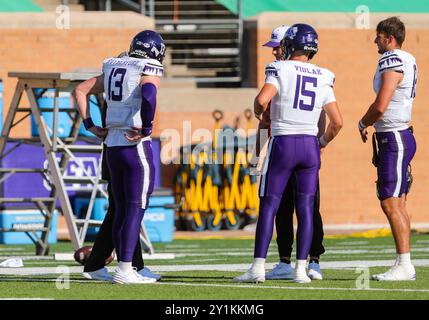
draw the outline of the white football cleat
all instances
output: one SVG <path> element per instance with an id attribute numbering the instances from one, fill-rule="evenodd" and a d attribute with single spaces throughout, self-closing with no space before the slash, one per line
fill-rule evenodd
<path id="1" fill-rule="evenodd" d="M 145 277 L 140 275 L 134 268 L 130 271 L 125 272 L 118 268 L 117 268 L 113 277 L 113 281 L 114 283 L 125 284 L 146 284 L 155 283 L 157 279 Z"/>
<path id="2" fill-rule="evenodd" d="M 275 280 L 279 279 L 292 280 L 294 277 L 294 270 L 291 265 L 283 262 L 279 262 L 270 272 L 266 273 L 265 278 L 268 280 Z"/>
<path id="3" fill-rule="evenodd" d="M 233 278 L 234 283 L 235 282 L 239 282 L 262 283 L 265 281 L 265 271 L 263 270 L 259 270 L 257 271 L 252 268 L 250 268 L 247 272 L 242 275 Z"/>
<path id="4" fill-rule="evenodd" d="M 149 269 L 150 268 L 145 267 L 144 268 L 138 271 L 138 274 L 144 277 L 156 279 L 154 280 L 159 281 L 161 279 L 161 275 L 154 273 Z"/>
<path id="5" fill-rule="evenodd" d="M 306 272 L 305 268 L 295 268 L 295 271 L 293 281 L 296 283 L 311 283 L 311 278 L 308 277 Z"/>
<path id="6" fill-rule="evenodd" d="M 416 280 L 416 274 L 414 266 L 411 264 L 395 264 L 395 265 L 391 267 L 388 271 L 382 274 L 377 274 L 372 276 L 372 279 L 378 281 L 412 281 Z"/>
<path id="7" fill-rule="evenodd" d="M 312 280 L 323 280 L 323 277 L 320 266 L 319 264 L 314 262 L 310 262 L 308 266 L 308 277 Z"/>
<path id="8" fill-rule="evenodd" d="M 82 275 L 86 278 L 92 280 L 107 281 L 112 282 L 113 280 L 113 276 L 108 273 L 108 269 L 105 267 L 102 268 L 95 271 L 89 272 L 83 272 Z"/>

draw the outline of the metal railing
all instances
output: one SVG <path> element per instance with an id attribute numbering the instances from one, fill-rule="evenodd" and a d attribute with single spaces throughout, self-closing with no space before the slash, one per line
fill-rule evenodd
<path id="1" fill-rule="evenodd" d="M 98 0 L 98 9 L 108 11 L 116 9 L 118 5 L 150 17 L 155 20 L 156 29 L 163 37 L 167 46 L 170 59 L 168 59 L 170 68 L 169 76 L 176 78 L 194 78 L 197 83 L 226 83 L 240 83 L 242 79 L 241 53 L 243 37 L 242 0 L 237 0 L 237 8 L 231 12 L 220 3 L 214 0 L 195 1 L 191 0 Z M 184 66 L 179 68 L 175 66 Z"/>

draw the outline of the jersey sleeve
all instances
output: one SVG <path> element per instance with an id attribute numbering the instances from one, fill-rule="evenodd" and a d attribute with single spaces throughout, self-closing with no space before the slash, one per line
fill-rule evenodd
<path id="1" fill-rule="evenodd" d="M 335 83 L 335 74 L 331 71 L 327 69 L 325 69 L 326 71 L 325 80 L 330 87 L 333 88 Z"/>
<path id="2" fill-rule="evenodd" d="M 144 64 L 142 67 L 142 75 L 151 76 L 157 76 L 162 77 L 164 73 L 164 70 L 162 65 L 159 61 L 152 59 L 144 62 Z"/>
<path id="3" fill-rule="evenodd" d="M 323 106 L 324 106 L 332 102 L 335 102 L 336 100 L 336 99 L 333 88 L 331 86 L 327 86 L 326 89 L 326 93 L 324 99 Z"/>
<path id="4" fill-rule="evenodd" d="M 326 68 L 325 77 L 325 94 L 323 102 L 323 106 L 336 101 L 336 99 L 333 88 L 334 87 L 335 79 L 335 74 Z"/>
<path id="5" fill-rule="evenodd" d="M 380 75 L 381 74 L 388 71 L 392 71 L 402 73 L 404 73 L 404 66 L 403 62 L 401 58 L 398 54 L 393 51 L 389 51 L 389 52 L 384 53 L 379 60 L 378 65 Z"/>
<path id="6" fill-rule="evenodd" d="M 279 70 L 278 66 L 274 63 L 271 63 L 267 65 L 265 69 L 265 74 L 266 78 L 265 79 L 265 83 L 268 83 L 274 85 L 278 91 L 280 87 L 279 82 Z"/>
<path id="7" fill-rule="evenodd" d="M 108 58 L 104 60 L 102 64 L 102 73 L 105 73 L 106 66 L 107 66 L 110 60 L 110 58 Z"/>

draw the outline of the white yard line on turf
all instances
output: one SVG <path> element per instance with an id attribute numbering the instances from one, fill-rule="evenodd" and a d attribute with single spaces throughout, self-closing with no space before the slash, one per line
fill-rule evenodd
<path id="1" fill-rule="evenodd" d="M 247 271 L 251 263 L 231 264 L 222 264 L 200 265 L 178 265 L 150 266 L 150 269 L 156 272 L 181 271 Z M 353 261 L 325 261 L 320 263 L 322 269 L 347 269 L 361 267 L 381 267 L 392 266 L 394 261 L 392 260 L 366 261 L 364 260 L 357 260 Z M 429 259 L 414 259 L 413 262 L 414 266 L 423 267 L 429 267 Z M 266 263 L 266 269 L 268 270 L 274 267 L 275 263 Z"/>
<path id="2" fill-rule="evenodd" d="M 200 287 L 209 287 L 232 288 L 259 289 L 257 290 L 264 289 L 295 290 L 324 291 L 365 291 L 388 292 L 429 292 L 429 289 L 404 289 L 382 288 L 362 288 L 322 287 L 311 287 L 289 286 L 270 286 L 258 284 L 211 284 L 197 283 L 199 284 L 180 282 L 158 282 L 151 285 L 166 285 L 177 286 Z M 102 283 L 108 283 L 103 281 L 85 280 L 70 279 L 68 280 L 63 279 L 62 282 L 73 283 L 85 283 L 89 284 Z M 54 300 L 49 298 L 0 298 L 0 300 Z M 55 282 L 57 279 L 43 279 L 43 282 Z M 39 281 L 36 279 L 31 279 L 30 281 Z"/>
<path id="3" fill-rule="evenodd" d="M 10 298 L 0 298 L 0 300 L 53 300 L 55 299 L 49 298 L 16 298 L 12 297 Z"/>
<path id="4" fill-rule="evenodd" d="M 204 253 L 211 252 L 215 253 L 232 252 L 253 252 L 255 248 L 250 247 L 246 248 L 214 248 L 204 249 L 200 248 L 196 249 L 161 249 L 157 250 L 157 253 L 161 253 L 165 252 L 167 253 L 172 252 L 177 254 L 182 253 Z M 394 246 L 388 245 L 355 245 L 351 246 L 343 245 L 331 245 L 324 248 L 330 252 L 334 250 L 366 250 L 379 252 L 378 249 L 387 250 L 390 252 L 395 252 Z M 423 243 L 419 244 L 413 244 L 411 250 L 414 251 L 418 250 L 425 251 L 429 251 L 426 244 Z M 270 250 L 277 251 L 277 245 L 271 245 Z"/>
<path id="5" fill-rule="evenodd" d="M 10 256 L 12 255 L 6 256 L 1 256 L 0 254 L 0 260 L 4 260 L 9 259 L 19 258 L 23 260 L 47 260 L 54 261 L 54 260 L 53 256 L 37 256 L 33 255 L 29 256 L 21 255 L 16 255 Z"/>
<path id="6" fill-rule="evenodd" d="M 257 284 L 213 284 L 177 282 L 158 282 L 151 285 L 191 286 L 189 287 L 214 287 L 229 288 L 262 289 L 298 290 L 323 291 L 367 291 L 390 292 L 429 292 L 429 289 L 405 289 L 383 288 L 363 288 L 323 287 L 311 287 L 289 286 L 272 286 Z M 83 283 L 92 284 L 99 283 L 104 284 L 109 282 L 91 280 L 63 279 L 62 282 L 71 283 Z M 54 299 L 36 298 L 0 298 L 0 300 L 52 300 Z M 55 282 L 57 279 L 43 279 L 43 282 Z M 37 278 L 29 280 L 29 282 L 33 281 L 38 282 Z"/>
<path id="7" fill-rule="evenodd" d="M 159 282 L 155 285 L 168 285 L 183 286 L 206 287 L 216 287 L 239 288 L 262 289 L 302 290 L 325 291 L 373 291 L 404 292 L 429 292 L 429 289 L 407 289 L 375 288 L 336 288 L 316 287 L 280 286 L 269 286 L 257 284 L 242 285 L 214 284 L 204 284 L 200 283 L 196 284 L 175 282 L 171 283 L 167 282 Z"/>
<path id="8" fill-rule="evenodd" d="M 353 245 L 351 246 L 358 245 L 366 245 L 370 242 L 368 241 L 344 241 L 343 242 L 339 242 L 336 244 L 340 246 L 342 245 L 347 245 L 345 246 Z"/>
<path id="9" fill-rule="evenodd" d="M 158 272 L 194 271 L 227 271 L 231 272 L 246 271 L 250 265 L 250 259 L 249 263 L 233 264 L 217 264 L 187 265 L 178 265 L 174 264 L 170 265 L 150 265 L 151 270 Z M 327 261 L 321 262 L 322 269 L 347 269 L 361 267 L 384 267 L 393 265 L 393 259 L 389 260 L 369 261 L 364 260 L 346 261 Z M 57 274 L 64 274 L 64 268 L 52 267 L 25 267 L 23 268 L 0 268 L 0 275 L 34 275 Z M 429 259 L 414 259 L 413 264 L 417 267 L 429 267 Z M 70 274 L 83 272 L 83 266 L 72 266 L 67 268 Z M 268 270 L 274 267 L 275 263 L 266 263 L 266 269 Z M 114 271 L 116 267 L 108 267 L 110 272 Z"/>

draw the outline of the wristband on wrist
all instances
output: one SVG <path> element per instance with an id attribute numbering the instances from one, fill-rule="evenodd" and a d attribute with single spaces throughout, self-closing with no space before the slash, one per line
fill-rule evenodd
<path id="1" fill-rule="evenodd" d="M 363 130 L 368 127 L 361 121 L 363 120 L 360 120 L 358 124 L 359 130 Z"/>
<path id="2" fill-rule="evenodd" d="M 83 122 L 84 126 L 86 130 L 89 130 L 90 128 L 95 126 L 93 122 L 91 117 L 89 117 L 83 120 Z"/>
<path id="3" fill-rule="evenodd" d="M 152 127 L 143 127 L 140 131 L 140 133 L 144 136 L 150 136 L 150 135 L 152 132 Z"/>
<path id="4" fill-rule="evenodd" d="M 319 139 L 319 143 L 321 147 L 325 147 L 327 146 L 329 142 L 328 142 L 325 140 L 323 134 Z"/>
<path id="5" fill-rule="evenodd" d="M 259 114 L 255 112 L 254 113 L 255 117 L 259 120 L 263 120 L 262 119 L 261 115 L 262 117 L 262 113 L 259 113 Z"/>

